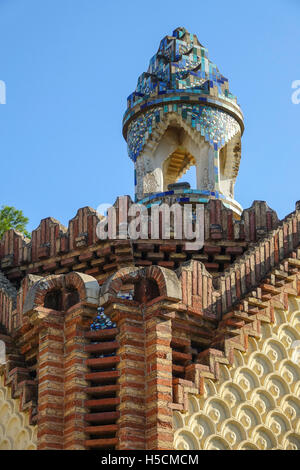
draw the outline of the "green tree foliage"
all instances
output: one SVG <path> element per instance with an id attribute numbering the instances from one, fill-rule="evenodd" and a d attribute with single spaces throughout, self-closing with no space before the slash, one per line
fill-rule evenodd
<path id="1" fill-rule="evenodd" d="M 0 240 L 6 231 L 12 228 L 19 232 L 23 233 L 26 237 L 30 238 L 31 237 L 29 233 L 26 229 L 26 226 L 29 220 L 28 218 L 24 216 L 22 211 L 17 209 L 12 206 L 3 206 L 0 210 Z"/>

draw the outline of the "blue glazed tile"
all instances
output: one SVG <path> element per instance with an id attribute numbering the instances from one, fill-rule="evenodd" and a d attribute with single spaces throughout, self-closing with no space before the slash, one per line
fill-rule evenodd
<path id="1" fill-rule="evenodd" d="M 205 203 L 209 202 L 209 199 L 203 198 L 199 198 L 198 201 L 199 202 Z"/>

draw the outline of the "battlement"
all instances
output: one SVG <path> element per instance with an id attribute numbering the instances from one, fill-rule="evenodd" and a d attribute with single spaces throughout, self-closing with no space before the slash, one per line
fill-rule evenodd
<path id="1" fill-rule="evenodd" d="M 101 216 L 94 210 L 88 207 L 79 209 L 75 217 L 70 220 L 68 229 L 52 218 L 45 218 L 32 233 L 31 241 L 13 229 L 5 233 L 0 243 L 0 266 L 2 271 L 9 280 L 17 285 L 28 273 L 43 276 L 50 274 L 62 274 L 72 271 L 82 272 L 95 276 L 100 284 L 113 272 L 126 263 L 141 266 L 158 265 L 174 269 L 178 268 L 182 262 L 192 259 L 202 261 L 209 272 L 216 275 L 225 269 L 247 249 L 249 245 L 255 243 L 279 226 L 279 221 L 275 212 L 262 201 L 255 201 L 249 209 L 244 210 L 240 219 L 219 200 L 211 200 L 204 204 L 204 246 L 200 250 L 190 251 L 185 249 L 186 240 L 174 240 L 152 239 L 149 227 L 149 238 L 141 240 L 99 240 L 96 233 L 96 228 Z M 114 205 L 118 213 L 120 202 L 130 208 L 133 203 L 129 196 L 117 199 Z"/>

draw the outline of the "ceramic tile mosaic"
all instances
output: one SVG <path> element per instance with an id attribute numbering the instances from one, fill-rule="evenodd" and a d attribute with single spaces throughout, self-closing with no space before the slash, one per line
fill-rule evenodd
<path id="1" fill-rule="evenodd" d="M 214 146 L 215 150 L 219 149 L 233 137 L 236 133 L 240 131 L 240 127 L 238 123 L 231 115 L 212 107 L 197 105 L 191 105 L 179 104 L 170 108 L 170 106 L 158 107 L 147 112 L 141 115 L 129 125 L 127 136 L 128 153 L 131 159 L 135 161 L 143 149 L 145 144 L 152 133 L 154 128 L 163 118 L 165 113 L 174 112 L 178 114 L 197 131 L 202 135 L 207 142 Z"/>
<path id="2" fill-rule="evenodd" d="M 139 77 L 136 89 L 128 98 L 128 110 L 138 103 L 153 96 L 173 92 L 189 92 L 211 95 L 211 88 L 216 88 L 216 96 L 224 97 L 236 103 L 236 97 L 230 93 L 228 85 L 228 79 L 221 74 L 216 66 L 209 60 L 207 49 L 201 45 L 196 36 L 187 32 L 185 28 L 177 28 L 171 36 L 166 36 L 161 42 L 157 53 L 151 58 L 148 70 Z"/>

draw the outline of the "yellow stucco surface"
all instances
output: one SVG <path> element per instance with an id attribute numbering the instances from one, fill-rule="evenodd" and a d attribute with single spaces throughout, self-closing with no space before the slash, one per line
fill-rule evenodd
<path id="1" fill-rule="evenodd" d="M 11 396 L 10 389 L 4 385 L 4 379 L 2 375 L 0 378 L 0 450 L 36 450 L 36 445 L 37 439 L 36 434 L 37 426 L 33 426 L 29 425 L 29 420 L 28 413 L 21 412 L 19 409 L 19 399 L 12 399 Z"/>

